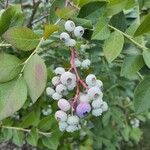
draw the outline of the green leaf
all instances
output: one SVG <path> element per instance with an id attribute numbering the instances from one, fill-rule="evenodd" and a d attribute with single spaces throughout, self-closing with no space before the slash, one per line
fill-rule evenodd
<path id="1" fill-rule="evenodd" d="M 121 52 L 124 44 L 124 36 L 120 33 L 116 31 L 112 33 L 111 34 L 109 38 L 105 40 L 103 48 L 104 54 L 106 58 L 108 61 L 108 62 L 112 62 Z"/>
<path id="2" fill-rule="evenodd" d="M 4 139 L 8 141 L 9 140 L 12 138 L 13 134 L 13 130 L 9 129 L 7 129 L 3 128 L 2 131 Z"/>
<path id="3" fill-rule="evenodd" d="M 33 146 L 37 146 L 38 141 L 39 137 L 38 132 L 37 133 L 38 129 L 34 128 L 33 128 L 29 134 L 27 135 L 27 139 L 26 139 L 29 144 Z"/>
<path id="4" fill-rule="evenodd" d="M 150 108 L 150 99 L 149 101 L 150 95 L 150 77 L 148 77 L 144 79 L 137 87 L 134 94 L 134 103 L 135 109 L 137 113 L 140 113 Z"/>
<path id="5" fill-rule="evenodd" d="M 95 29 L 92 36 L 92 40 L 103 40 L 108 38 L 110 34 L 110 31 L 108 27 L 108 23 L 106 19 L 107 18 L 101 17 L 96 25 Z"/>
<path id="6" fill-rule="evenodd" d="M 127 26 L 126 16 L 125 15 L 123 11 L 121 11 L 121 12 L 111 17 L 110 21 L 110 25 L 111 25 L 116 28 L 124 32 L 126 30 Z"/>
<path id="7" fill-rule="evenodd" d="M 26 84 L 23 78 L 21 76 L 19 79 L 11 81 L 12 82 L 8 82 L 6 83 L 0 84 L 0 120 L 1 120 L 7 117 L 12 115 L 12 114 L 20 109 L 23 105 L 26 100 L 27 96 L 27 89 Z"/>
<path id="8" fill-rule="evenodd" d="M 109 0 L 78 0 L 78 5 L 81 7 L 86 4 L 90 3 L 91 2 L 95 2 L 99 1 L 100 2 L 104 1 L 105 2 L 109 2 Z"/>
<path id="9" fill-rule="evenodd" d="M 54 24 L 59 18 L 56 13 L 56 10 L 59 9 L 64 8 L 65 4 L 65 1 L 63 0 L 54 0 L 50 8 L 50 14 L 49 19 L 51 24 Z"/>
<path id="10" fill-rule="evenodd" d="M 138 22 L 134 22 L 127 28 L 126 33 L 129 35 L 134 36 L 134 34 L 137 29 L 139 25 L 139 23 Z M 141 36 L 137 37 L 133 37 L 134 40 L 141 44 L 143 44 L 143 37 L 139 37 Z"/>
<path id="11" fill-rule="evenodd" d="M 28 91 L 31 98 L 33 102 L 37 102 L 35 101 L 40 97 L 44 90 L 46 85 L 47 79 L 47 70 L 44 62 L 39 55 L 35 54 L 36 55 L 33 55 L 26 65 L 24 71 L 24 77 L 26 81 L 28 87 Z"/>
<path id="12" fill-rule="evenodd" d="M 122 135 L 125 141 L 129 141 L 130 130 L 131 130 L 129 126 L 125 126 L 125 127 L 121 132 Z"/>
<path id="13" fill-rule="evenodd" d="M 143 57 L 146 64 L 149 69 L 150 67 L 150 50 L 144 50 L 143 53 Z"/>
<path id="14" fill-rule="evenodd" d="M 57 29 L 59 29 L 57 25 L 47 24 L 49 25 L 45 25 L 44 28 L 44 39 L 46 39 L 55 32 L 59 30 Z"/>
<path id="15" fill-rule="evenodd" d="M 14 6 L 10 6 L 1 14 L 0 19 L 0 36 L 10 27 L 20 25 L 23 23 L 24 18 L 23 13 L 21 9 L 21 5 L 12 5 Z"/>
<path id="16" fill-rule="evenodd" d="M 137 29 L 134 35 L 135 36 L 139 36 L 150 31 L 150 13 L 149 13 L 142 22 Z"/>
<path id="17" fill-rule="evenodd" d="M 80 10 L 78 17 L 80 18 L 84 18 L 92 21 L 93 25 L 94 24 L 97 22 L 97 18 L 98 18 L 104 13 L 104 9 L 106 5 L 106 2 L 91 2 L 83 6 Z"/>
<path id="18" fill-rule="evenodd" d="M 121 70 L 121 76 L 124 76 L 128 78 L 132 78 L 144 65 L 144 61 L 142 57 L 142 55 L 128 55 L 130 56 L 126 56 L 122 65 Z"/>
<path id="19" fill-rule="evenodd" d="M 107 126 L 110 120 L 111 116 L 111 112 L 109 110 L 107 113 L 106 111 L 106 115 L 105 113 L 102 119 L 102 122 L 104 126 Z"/>
<path id="20" fill-rule="evenodd" d="M 68 8 L 64 8 L 60 9 L 61 8 L 56 9 L 56 13 L 59 18 L 62 18 L 67 20 L 68 19 L 75 15 L 76 11 L 76 9 L 71 7 L 66 7 Z"/>
<path id="21" fill-rule="evenodd" d="M 112 16 L 120 12 L 127 6 L 128 2 L 128 0 L 122 0 L 124 1 L 120 0 L 109 0 L 109 2 L 107 6 L 107 14 L 108 16 Z"/>
<path id="22" fill-rule="evenodd" d="M 31 126 L 36 126 L 39 122 L 40 118 L 41 117 L 37 115 L 35 111 L 33 111 L 31 112 L 22 118 L 22 120 L 20 124 L 18 125 L 21 126 L 23 128 L 27 128 Z"/>
<path id="23" fill-rule="evenodd" d="M 28 28 L 26 27 L 13 27 L 11 28 L 4 33 L 3 38 L 9 43 L 16 48 L 20 50 L 27 51 L 33 50 L 38 44 L 40 40 L 39 36 L 37 35 Z"/>
<path id="24" fill-rule="evenodd" d="M 4 53 L 0 53 L 0 82 L 6 82 L 13 79 L 20 73 L 21 69 L 21 60 L 16 57 L 13 55 L 8 54 Z"/>
<path id="25" fill-rule="evenodd" d="M 55 127 L 56 121 L 54 118 L 55 117 L 50 116 L 46 116 L 48 117 L 45 117 L 39 122 L 38 127 L 39 130 L 46 131 L 50 130 L 54 125 Z"/>
<path id="26" fill-rule="evenodd" d="M 55 150 L 57 150 L 59 144 L 59 140 L 62 134 L 59 130 L 55 130 L 54 132 L 53 130 L 51 137 L 44 137 L 42 138 L 42 142 L 44 145 L 45 146 L 50 149 Z"/>
<path id="27" fill-rule="evenodd" d="M 82 26 L 86 28 L 93 28 L 91 20 L 89 20 L 82 18 L 71 18 L 71 20 L 75 22 L 76 25 L 78 25 Z"/>
<path id="28" fill-rule="evenodd" d="M 142 135 L 142 131 L 138 128 L 132 128 L 131 133 L 130 131 L 130 136 L 132 140 L 134 140 L 137 144 L 140 140 Z"/>
<path id="29" fill-rule="evenodd" d="M 13 130 L 13 137 L 12 142 L 18 146 L 22 146 L 23 144 L 23 133 L 17 130 Z"/>

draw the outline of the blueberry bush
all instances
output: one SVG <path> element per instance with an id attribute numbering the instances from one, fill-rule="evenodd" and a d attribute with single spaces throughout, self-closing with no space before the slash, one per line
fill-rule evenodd
<path id="1" fill-rule="evenodd" d="M 26 145 L 41 150 L 94 150 L 119 150 L 134 149 L 143 140 L 143 131 L 150 132 L 147 127 L 144 131 L 143 126 L 147 123 L 150 118 L 150 35 L 150 0 L 48 0 L 0 0 L 0 142 L 9 141 L 19 147 Z M 148 150 L 150 147 L 148 149 L 141 147 L 141 149 Z"/>

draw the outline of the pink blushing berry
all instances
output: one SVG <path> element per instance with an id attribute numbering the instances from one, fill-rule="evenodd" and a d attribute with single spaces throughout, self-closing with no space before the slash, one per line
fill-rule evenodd
<path id="1" fill-rule="evenodd" d="M 69 102 L 68 101 L 64 99 L 60 99 L 58 102 L 58 106 L 61 110 L 66 111 L 68 111 L 70 108 L 71 107 Z"/>
<path id="2" fill-rule="evenodd" d="M 80 102 L 76 109 L 76 112 L 79 117 L 82 118 L 88 115 L 88 114 L 91 110 L 91 107 L 89 103 L 82 102 L 81 104 Z"/>

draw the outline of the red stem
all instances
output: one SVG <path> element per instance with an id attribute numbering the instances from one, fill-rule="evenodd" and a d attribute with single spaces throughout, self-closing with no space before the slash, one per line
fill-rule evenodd
<path id="1" fill-rule="evenodd" d="M 73 47 L 71 50 L 71 68 L 73 69 L 76 76 L 77 80 L 78 83 L 76 84 L 81 84 L 83 87 L 87 89 L 88 87 L 85 82 L 81 79 L 78 73 L 75 63 L 75 56 L 76 58 L 75 54 L 76 56 L 75 50 Z"/>
<path id="2" fill-rule="evenodd" d="M 77 102 L 79 98 L 80 90 L 80 83 L 84 88 L 88 89 L 88 87 L 85 82 L 81 79 L 79 75 L 75 64 L 75 60 L 76 56 L 75 50 L 73 47 L 71 50 L 71 69 L 70 67 L 69 71 L 73 70 L 76 76 L 77 80 L 77 85 L 76 94 L 73 101 L 72 106 L 72 112 L 76 106 Z"/>

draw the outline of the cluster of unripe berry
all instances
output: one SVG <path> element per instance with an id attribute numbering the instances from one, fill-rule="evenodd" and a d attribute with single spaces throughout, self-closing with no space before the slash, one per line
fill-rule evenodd
<path id="1" fill-rule="evenodd" d="M 55 74 L 57 75 L 52 78 L 52 87 L 47 87 L 46 91 L 48 96 L 51 96 L 55 101 L 56 99 L 59 110 L 55 113 L 55 117 L 59 122 L 59 129 L 62 131 L 73 132 L 80 129 L 81 127 L 81 119 L 84 118 L 91 113 L 92 115 L 97 117 L 102 115 L 103 112 L 107 111 L 108 107 L 107 103 L 103 100 L 103 94 L 102 90 L 103 84 L 101 80 L 97 80 L 95 75 L 91 74 L 90 74 L 86 77 L 85 81 L 81 79 L 78 73 L 77 67 L 82 67 L 80 68 L 86 69 L 90 66 L 91 62 L 89 59 L 86 59 L 81 62 L 78 58 L 74 47 L 76 43 L 77 42 L 73 39 L 72 39 L 70 35 L 74 34 L 75 37 L 80 38 L 81 38 L 84 33 L 84 28 L 80 26 L 76 27 L 73 21 L 68 20 L 65 24 L 65 30 L 68 32 L 64 32 L 60 34 L 60 40 L 64 42 L 67 47 L 68 45 L 71 49 L 71 67 L 70 69 L 66 71 L 63 67 L 59 67 L 55 69 Z M 75 93 L 75 96 L 69 96 Z"/>
<path id="2" fill-rule="evenodd" d="M 46 89 L 47 95 L 51 96 L 53 99 L 58 101 L 58 106 L 60 110 L 59 110 L 55 113 L 55 117 L 59 122 L 59 127 L 61 131 L 73 132 L 74 131 L 80 129 L 80 118 L 84 118 L 85 117 L 91 112 L 93 116 L 99 116 L 108 109 L 107 103 L 103 101 L 103 94 L 101 88 L 102 90 L 103 83 L 99 80 L 96 79 L 95 75 L 91 74 L 89 74 L 86 78 L 85 83 L 86 81 L 87 88 L 82 92 L 77 93 L 75 97 L 68 100 L 66 98 L 68 94 L 69 91 L 73 91 L 77 85 L 77 79 L 75 74 L 71 72 L 67 71 L 66 72 L 64 68 L 60 67 L 59 67 L 55 69 L 55 74 L 58 76 L 53 77 L 52 80 L 53 88 L 49 87 Z"/>
<path id="3" fill-rule="evenodd" d="M 66 20 L 65 26 L 65 30 L 68 32 L 62 32 L 60 35 L 60 40 L 64 42 L 66 46 L 70 47 L 74 47 L 76 44 L 76 39 L 75 41 L 72 37 L 71 39 L 71 35 L 73 35 L 77 38 L 81 38 L 83 36 L 84 32 L 84 28 L 82 26 L 78 26 L 76 27 L 74 22 L 70 20 L 68 20 L 67 22 Z"/>

